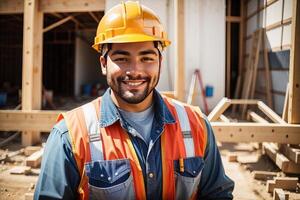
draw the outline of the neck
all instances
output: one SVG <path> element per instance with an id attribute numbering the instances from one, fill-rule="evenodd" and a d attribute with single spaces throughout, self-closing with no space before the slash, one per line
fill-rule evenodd
<path id="1" fill-rule="evenodd" d="M 151 106 L 152 105 L 153 97 L 153 90 L 142 102 L 135 104 L 131 104 L 126 102 L 122 99 L 116 95 L 115 94 L 111 89 L 111 97 L 116 106 L 121 109 L 125 111 L 132 112 L 140 112 L 145 110 Z"/>

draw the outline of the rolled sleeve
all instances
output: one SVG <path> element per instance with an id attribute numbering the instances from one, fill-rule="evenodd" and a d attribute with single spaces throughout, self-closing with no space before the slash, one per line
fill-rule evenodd
<path id="1" fill-rule="evenodd" d="M 53 128 L 47 141 L 43 156 L 39 178 L 36 187 L 34 195 L 34 199 L 76 199 L 77 195 L 77 188 L 80 182 L 80 178 L 75 159 L 73 155 L 68 132 L 64 120 L 62 120 Z"/>
<path id="2" fill-rule="evenodd" d="M 203 170 L 199 188 L 199 199 L 233 199 L 232 192 L 234 188 L 234 182 L 230 178 L 226 176 L 223 166 L 221 158 L 216 142 L 211 125 L 206 118 L 205 120 L 207 131 L 207 145 L 205 154 L 204 159 L 205 165 Z"/>

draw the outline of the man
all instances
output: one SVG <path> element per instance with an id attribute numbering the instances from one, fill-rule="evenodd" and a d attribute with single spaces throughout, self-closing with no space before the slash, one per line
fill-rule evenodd
<path id="1" fill-rule="evenodd" d="M 159 80 L 162 57 L 161 53 L 170 43 L 157 16 L 149 9 L 136 2 L 126 2 L 116 6 L 106 13 L 99 24 L 93 47 L 101 53 L 100 60 L 103 74 L 106 75 L 109 88 L 103 96 L 87 104 L 61 115 L 48 139 L 43 158 L 40 175 L 35 192 L 34 199 L 186 199 L 232 199 L 233 182 L 225 175 L 220 156 L 210 124 L 197 107 L 187 105 L 160 95 L 155 89 Z"/>

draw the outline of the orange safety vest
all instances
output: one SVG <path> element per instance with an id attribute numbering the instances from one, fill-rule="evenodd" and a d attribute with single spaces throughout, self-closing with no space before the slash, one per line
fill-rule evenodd
<path id="1" fill-rule="evenodd" d="M 88 178 L 85 171 L 85 163 L 92 162 L 91 153 L 91 138 L 88 132 L 94 132 L 92 137 L 100 139 L 97 142 L 100 156 L 102 160 L 106 160 L 129 159 L 131 171 L 133 176 L 133 180 L 135 195 L 136 199 L 142 200 L 147 198 L 144 183 L 144 179 L 141 167 L 138 158 L 128 134 L 124 131 L 119 122 L 117 122 L 104 128 L 92 126 L 87 118 L 94 115 L 94 124 L 98 124 L 100 116 L 101 100 L 101 96 L 95 100 L 89 103 L 60 115 L 58 121 L 64 118 L 69 132 L 73 153 L 80 173 L 81 179 L 78 189 L 80 199 L 89 199 L 89 193 Z M 177 123 L 169 124 L 165 124 L 164 130 L 161 136 L 162 174 L 163 187 L 162 192 L 162 199 L 176 199 L 177 194 L 176 189 L 174 169 L 174 160 L 178 160 L 182 168 L 183 159 L 193 156 L 203 157 L 205 150 L 207 141 L 207 137 L 205 121 L 199 108 L 191 106 L 163 96 L 164 101 L 175 119 Z M 195 190 L 189 199 L 195 199 L 197 191 Z"/>

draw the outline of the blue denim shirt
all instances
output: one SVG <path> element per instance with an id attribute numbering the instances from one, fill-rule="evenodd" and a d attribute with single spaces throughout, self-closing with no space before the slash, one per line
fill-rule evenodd
<path id="1" fill-rule="evenodd" d="M 102 96 L 100 126 L 105 127 L 120 121 L 121 126 L 128 132 L 138 156 L 143 172 L 145 185 L 146 189 L 147 199 L 161 199 L 162 193 L 162 171 L 160 135 L 161 135 L 165 124 L 171 123 L 175 123 L 175 119 L 168 109 L 159 93 L 154 90 L 154 106 L 155 114 L 152 127 L 149 146 L 140 138 L 135 134 L 135 130 L 123 119 L 110 96 L 110 90 L 109 90 Z M 35 189 L 34 199 L 73 199 L 77 198 L 77 189 L 80 182 L 80 176 L 73 153 L 68 132 L 65 121 L 63 120 L 54 126 L 48 139 L 43 156 L 40 175 Z M 207 146 L 204 158 L 204 167 L 202 171 L 201 179 L 199 187 L 198 199 L 232 199 L 232 192 L 235 184 L 225 174 L 219 151 L 216 144 L 212 129 L 207 119 L 205 119 L 207 128 Z M 149 172 L 153 174 L 152 178 L 148 177 Z"/>

